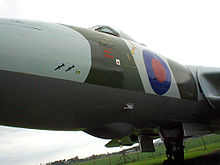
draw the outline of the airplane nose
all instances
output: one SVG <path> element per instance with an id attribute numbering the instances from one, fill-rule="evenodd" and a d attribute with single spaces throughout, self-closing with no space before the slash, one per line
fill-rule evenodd
<path id="1" fill-rule="evenodd" d="M 9 19 L 0 19 L 0 108 L 0 124 L 12 126 L 16 126 L 33 128 L 54 129 L 61 129 L 79 128 L 79 121 L 80 111 L 78 104 L 84 105 L 83 92 L 84 89 L 82 84 L 86 79 L 91 67 L 91 50 L 90 45 L 83 35 L 72 29 L 65 26 L 53 23 L 49 23 Z"/>
<path id="2" fill-rule="evenodd" d="M 0 70 L 5 70 L 14 72 L 18 72 L 43 76 L 48 77 L 63 79 L 80 82 L 84 82 L 89 72 L 91 65 L 91 50 L 90 45 L 83 35 L 72 29 L 62 25 L 53 23 L 48 23 L 31 21 L 11 19 L 0 19 Z"/>

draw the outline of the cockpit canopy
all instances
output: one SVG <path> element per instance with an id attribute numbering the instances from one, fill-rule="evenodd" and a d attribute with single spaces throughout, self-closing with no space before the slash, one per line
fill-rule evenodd
<path id="1" fill-rule="evenodd" d="M 126 39 L 127 40 L 134 41 L 131 37 L 124 33 L 120 30 L 116 28 L 114 28 L 107 26 L 102 25 L 99 25 L 95 26 L 91 28 L 88 29 L 96 31 L 109 34 L 115 36 Z"/>

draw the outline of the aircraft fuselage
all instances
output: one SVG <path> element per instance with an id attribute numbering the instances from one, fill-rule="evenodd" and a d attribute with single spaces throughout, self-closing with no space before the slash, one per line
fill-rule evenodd
<path id="1" fill-rule="evenodd" d="M 177 63 L 151 51 L 141 44 L 114 36 L 86 29 L 58 24 L 8 19 L 0 19 L 0 92 L 0 103 L 1 107 L 0 112 L 0 124 L 3 125 L 52 130 L 83 130 L 86 128 L 96 127 L 107 124 L 120 122 L 133 124 L 138 129 L 147 127 L 154 128 L 167 123 L 178 122 L 192 123 L 190 122 L 206 122 L 210 119 L 214 118 L 215 114 L 210 106 L 200 91 L 195 69 Z M 126 105 L 132 105 L 132 109 L 126 109 Z"/>

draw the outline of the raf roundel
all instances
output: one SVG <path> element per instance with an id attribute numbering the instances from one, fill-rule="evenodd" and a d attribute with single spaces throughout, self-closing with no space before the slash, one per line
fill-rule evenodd
<path id="1" fill-rule="evenodd" d="M 150 83 L 153 90 L 156 94 L 161 95 L 165 94 L 169 89 L 171 84 L 171 74 L 169 69 L 166 63 L 158 56 L 150 51 L 146 50 L 143 50 L 143 57 L 145 65 Z"/>

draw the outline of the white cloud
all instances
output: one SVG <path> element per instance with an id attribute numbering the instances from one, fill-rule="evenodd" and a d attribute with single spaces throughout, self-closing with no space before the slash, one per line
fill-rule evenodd
<path id="1" fill-rule="evenodd" d="M 22 0 L 15 0 L 17 1 L 11 0 L 0 0 L 0 16 L 3 17 L 17 17 L 18 15 L 21 11 L 20 5 L 19 5 L 21 1 Z"/>
<path id="2" fill-rule="evenodd" d="M 64 131 L 49 131 L 26 129 L 7 127 L 0 126 L 0 135 L 1 133 L 0 140 L 1 145 L 0 148 L 0 164 L 9 164 L 13 165 L 22 164 L 32 164 L 42 162 L 46 163 L 47 162 L 59 159 L 64 159 L 71 158 L 75 156 L 84 157 L 94 154 L 95 152 L 100 153 L 106 153 L 107 151 L 104 146 L 109 140 L 103 140 L 93 137 L 82 132 Z M 99 150 L 95 150 L 98 146 Z"/>

